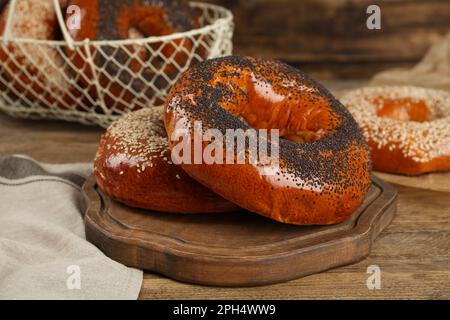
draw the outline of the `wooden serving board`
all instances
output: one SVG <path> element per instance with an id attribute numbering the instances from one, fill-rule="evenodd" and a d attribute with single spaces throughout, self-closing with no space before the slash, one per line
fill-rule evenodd
<path id="1" fill-rule="evenodd" d="M 373 242 L 378 235 L 391 221 L 396 210 L 397 192 L 392 186 L 374 177 L 372 186 L 362 206 L 345 222 L 331 226 L 298 226 L 282 224 L 246 211 L 223 214 L 182 215 L 153 212 L 127 207 L 111 199 L 98 188 L 94 178 L 90 177 L 84 185 L 83 190 L 87 203 L 87 207 L 85 219 L 87 239 L 98 247 L 109 257 L 128 266 L 159 273 L 180 281 L 200 284 L 220 286 L 252 286 L 282 282 L 363 260 L 369 253 Z"/>

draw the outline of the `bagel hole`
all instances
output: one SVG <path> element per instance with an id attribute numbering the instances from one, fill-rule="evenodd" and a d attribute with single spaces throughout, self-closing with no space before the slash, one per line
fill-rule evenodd
<path id="1" fill-rule="evenodd" d="M 278 129 L 279 131 L 280 138 L 298 143 L 311 143 L 326 137 L 332 132 L 334 126 L 330 126 L 331 118 L 329 113 L 325 110 L 321 112 L 317 112 L 315 116 L 310 118 L 306 123 L 303 117 L 302 121 L 295 121 L 297 117 L 293 116 L 291 121 L 297 125 L 287 123 L 275 117 L 270 117 L 272 121 L 263 120 L 267 114 L 262 114 L 258 115 L 257 113 L 241 114 L 240 117 L 245 123 L 258 130 L 261 129 L 265 129 L 269 130 Z M 265 107 L 261 110 L 269 110 L 269 107 Z M 300 116 L 303 113 L 299 112 Z"/>
<path id="2" fill-rule="evenodd" d="M 371 102 L 376 106 L 376 112 L 377 116 L 385 118 L 389 118 L 394 120 L 403 121 L 424 122 L 433 120 L 433 115 L 429 107 L 424 100 L 417 100 L 409 98 L 404 98 L 390 99 L 382 97 L 378 97 Z"/>
<path id="3" fill-rule="evenodd" d="M 322 137 L 315 132 L 311 131 L 303 131 L 301 132 L 289 133 L 285 135 L 282 135 L 281 138 L 298 143 L 310 143 L 318 140 Z"/>
<path id="4" fill-rule="evenodd" d="M 257 129 L 279 129 L 280 138 L 298 143 L 311 143 L 331 135 L 339 120 L 330 112 L 329 102 L 324 98 L 315 97 L 313 100 L 306 89 L 304 95 L 298 95 L 291 97 L 287 92 L 279 92 L 269 82 L 258 79 L 252 74 L 251 80 L 247 82 L 245 90 L 249 96 L 250 103 L 243 108 L 243 112 L 240 114 L 247 124 Z M 251 106 L 259 106 L 256 108 Z"/>
<path id="5" fill-rule="evenodd" d="M 321 139 L 331 134 L 332 128 L 329 123 L 331 118 L 328 111 L 318 112 L 306 122 L 303 117 L 301 121 L 296 121 L 297 117 L 293 116 L 291 121 L 297 125 L 294 125 L 269 113 L 269 117 L 266 112 L 259 113 L 254 111 L 237 115 L 240 119 L 250 126 L 258 130 L 263 129 L 271 130 L 278 129 L 279 131 L 280 138 L 298 143 L 310 143 Z M 296 107 L 276 106 L 273 108 L 291 108 L 291 110 L 296 110 Z M 264 106 L 258 110 L 270 110 L 270 106 Z M 300 111 L 298 116 L 302 116 L 302 112 Z M 264 120 L 267 116 L 270 120 Z"/>

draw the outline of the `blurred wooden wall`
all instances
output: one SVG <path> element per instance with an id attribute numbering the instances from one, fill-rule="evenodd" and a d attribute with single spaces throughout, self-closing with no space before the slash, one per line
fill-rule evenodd
<path id="1" fill-rule="evenodd" d="M 277 0 L 204 0 L 226 7 L 234 13 L 236 26 L 235 37 L 235 54 L 271 57 L 277 58 L 298 66 L 320 78 L 362 78 L 369 77 L 376 72 L 388 68 L 400 66 L 411 66 L 421 58 L 429 46 L 444 34 L 450 31 L 450 0 Z M 368 30 L 366 26 L 366 9 L 371 3 L 381 6 L 382 30 Z"/>

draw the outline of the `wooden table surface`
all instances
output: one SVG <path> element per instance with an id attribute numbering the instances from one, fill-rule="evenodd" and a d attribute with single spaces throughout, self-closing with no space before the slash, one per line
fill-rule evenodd
<path id="1" fill-rule="evenodd" d="M 392 223 L 375 242 L 370 256 L 359 263 L 281 284 L 252 288 L 218 288 L 199 286 L 180 283 L 155 274 L 145 274 L 140 298 L 145 299 L 308 299 L 322 298 L 329 299 L 351 298 L 378 299 L 389 298 L 450 299 L 450 173 L 426 178 L 426 183 L 390 175 L 384 177 L 395 184 L 399 192 L 398 211 Z M 17 154 L 25 154 L 40 161 L 52 163 L 92 162 L 103 129 L 76 124 L 53 121 L 35 121 L 14 119 L 0 113 L 0 155 Z M 368 277 L 367 268 L 372 265 L 378 265 L 381 271 L 381 290 L 368 290 L 366 283 Z"/>

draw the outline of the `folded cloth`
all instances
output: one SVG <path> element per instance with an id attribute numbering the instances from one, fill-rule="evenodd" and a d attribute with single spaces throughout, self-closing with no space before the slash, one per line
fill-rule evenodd
<path id="1" fill-rule="evenodd" d="M 143 276 L 142 271 L 126 267 L 110 259 L 85 239 L 83 218 L 84 204 L 81 192 L 81 185 L 92 170 L 90 164 L 58 165 L 44 165 L 22 156 L 0 157 L 0 299 L 137 299 L 140 290 Z"/>
<path id="2" fill-rule="evenodd" d="M 430 48 L 420 63 L 411 69 L 400 69 L 400 68 L 384 71 L 376 75 L 375 76 L 370 83 L 370 85 L 412 85 L 446 90 L 450 90 L 450 32 L 440 41 L 439 41 Z"/>

